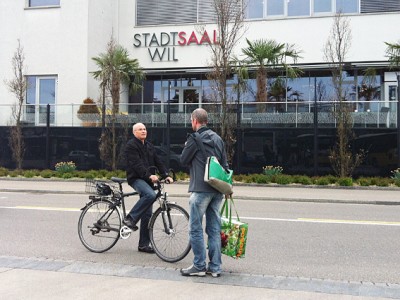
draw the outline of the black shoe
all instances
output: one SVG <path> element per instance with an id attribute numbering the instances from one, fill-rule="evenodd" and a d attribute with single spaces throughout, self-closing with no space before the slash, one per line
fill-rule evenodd
<path id="1" fill-rule="evenodd" d="M 132 220 L 131 218 L 127 217 L 125 219 L 124 217 L 123 223 L 133 231 L 134 231 L 138 230 L 138 226 L 136 226 L 136 225 Z"/>
<path id="2" fill-rule="evenodd" d="M 143 252 L 152 254 L 155 253 L 155 252 L 152 246 L 150 245 L 146 246 L 139 246 L 138 249 L 139 252 Z"/>

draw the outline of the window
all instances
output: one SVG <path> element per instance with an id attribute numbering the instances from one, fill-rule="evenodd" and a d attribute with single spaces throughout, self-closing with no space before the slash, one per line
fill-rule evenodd
<path id="1" fill-rule="evenodd" d="M 34 7 L 51 6 L 60 6 L 60 0 L 28 0 L 28 6 L 30 7 Z"/>
<path id="2" fill-rule="evenodd" d="M 284 15 L 284 4 L 285 0 L 268 0 L 267 3 L 267 15 L 270 16 L 277 16 Z"/>
<path id="3" fill-rule="evenodd" d="M 328 13 L 332 12 L 332 0 L 314 0 L 314 13 Z"/>
<path id="4" fill-rule="evenodd" d="M 27 79 L 28 84 L 26 100 L 27 104 L 26 109 L 26 121 L 31 123 L 40 124 L 46 124 L 47 116 L 47 104 L 50 104 L 50 123 L 53 124 L 55 120 L 54 119 L 55 108 L 54 104 L 56 103 L 56 89 L 57 77 L 53 76 L 28 76 Z"/>
<path id="5" fill-rule="evenodd" d="M 288 2 L 288 16 L 306 16 L 310 15 L 310 1 L 308 0 L 291 0 L 289 1 Z"/>
<path id="6" fill-rule="evenodd" d="M 355 13 L 359 12 L 358 3 L 359 5 L 359 0 L 336 0 L 336 12 L 349 13 Z"/>
<path id="7" fill-rule="evenodd" d="M 247 2 L 246 13 L 246 17 L 249 19 L 258 19 L 263 18 L 263 9 L 264 5 L 263 0 L 248 0 Z"/>

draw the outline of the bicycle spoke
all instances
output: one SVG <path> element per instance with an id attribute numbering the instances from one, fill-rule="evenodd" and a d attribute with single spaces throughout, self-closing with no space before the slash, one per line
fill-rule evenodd
<path id="1" fill-rule="evenodd" d="M 115 245 L 119 238 L 121 223 L 120 217 L 118 212 L 115 208 L 111 208 L 113 203 L 109 201 L 97 201 L 92 203 L 82 212 L 78 226 L 79 236 L 84 246 L 91 251 L 96 252 L 103 252 L 108 250 Z"/>
<path id="2" fill-rule="evenodd" d="M 157 255 L 162 259 L 169 262 L 175 262 L 184 258 L 190 250 L 189 231 L 189 221 L 187 212 L 182 208 L 174 204 L 169 204 L 170 211 L 169 212 L 169 217 L 160 210 L 157 210 L 154 214 L 150 222 L 150 236 L 152 243 Z"/>

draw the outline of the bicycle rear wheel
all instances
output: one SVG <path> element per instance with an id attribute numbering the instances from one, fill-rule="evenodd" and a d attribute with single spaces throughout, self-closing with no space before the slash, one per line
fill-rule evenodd
<path id="1" fill-rule="evenodd" d="M 163 260 L 167 262 L 176 262 L 182 260 L 189 252 L 191 248 L 189 237 L 189 214 L 181 207 L 175 204 L 167 204 L 168 209 L 166 211 L 159 208 L 153 214 L 149 223 L 149 227 L 150 239 L 156 254 Z"/>
<path id="2" fill-rule="evenodd" d="M 98 253 L 104 252 L 112 248 L 117 242 L 120 236 L 120 230 L 122 222 L 121 217 L 119 212 L 112 202 L 108 200 L 99 200 L 88 204 L 83 210 L 80 216 L 78 224 L 78 231 L 79 237 L 83 245 L 90 251 Z"/>

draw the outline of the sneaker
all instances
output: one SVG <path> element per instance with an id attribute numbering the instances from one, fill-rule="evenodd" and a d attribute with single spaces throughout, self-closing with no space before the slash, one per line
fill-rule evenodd
<path id="1" fill-rule="evenodd" d="M 136 226 L 136 225 L 132 220 L 131 218 L 127 217 L 125 219 L 124 217 L 123 223 L 133 231 L 134 231 L 138 230 L 138 226 Z"/>
<path id="2" fill-rule="evenodd" d="M 205 269 L 201 270 L 199 270 L 192 265 L 191 266 L 185 269 L 181 269 L 180 271 L 182 276 L 193 276 L 204 277 L 206 275 L 206 271 Z"/>
<path id="3" fill-rule="evenodd" d="M 217 278 L 221 276 L 221 273 L 219 272 L 212 272 L 211 270 L 207 269 L 206 274 L 211 275 L 213 278 Z"/>

